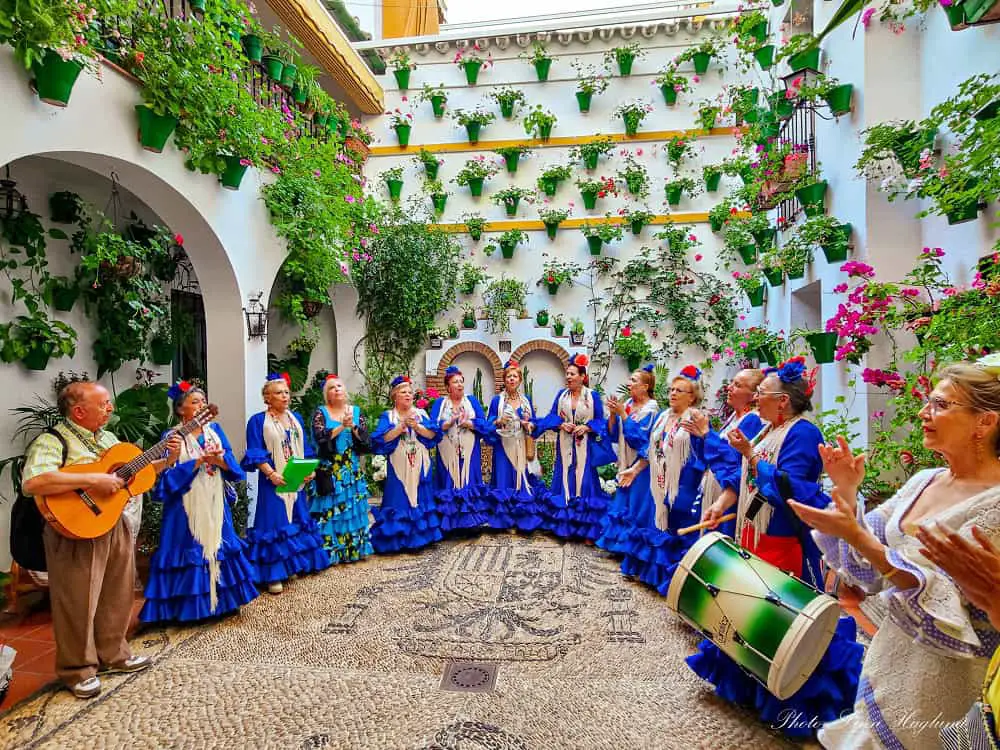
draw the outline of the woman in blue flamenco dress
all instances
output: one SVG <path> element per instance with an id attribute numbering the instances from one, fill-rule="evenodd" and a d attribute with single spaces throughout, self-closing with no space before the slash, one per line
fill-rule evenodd
<path id="1" fill-rule="evenodd" d="M 637 578 L 665 596 L 678 563 L 697 538 L 695 534 L 677 535 L 680 529 L 697 524 L 700 517 L 699 493 L 705 466 L 701 458 L 703 442 L 684 429 L 703 397 L 700 369 L 689 364 L 672 380 L 669 392 L 669 408 L 659 414 L 651 427 L 649 443 L 639 451 L 639 458 L 633 466 L 619 475 L 619 485 L 630 487 L 643 472 L 649 479 L 633 490 L 638 497 L 636 503 L 635 529 L 628 541 L 621 567 L 623 574 Z"/>
<path id="2" fill-rule="evenodd" d="M 168 454 L 169 467 L 161 474 L 155 497 L 164 504 L 159 545 L 151 560 L 144 604 L 139 616 L 142 622 L 190 622 L 234 613 L 258 595 L 253 582 L 253 569 L 246 556 L 247 544 L 236 534 L 229 505 L 236 497 L 228 482 L 242 481 L 245 476 L 234 456 L 225 433 L 217 423 L 211 422 L 186 436 L 178 452 Z M 175 412 L 184 423 L 190 420 L 206 405 L 205 392 L 181 380 L 168 390 Z"/>
<path id="3" fill-rule="evenodd" d="M 531 533 L 540 527 L 544 520 L 539 503 L 540 496 L 548 490 L 531 468 L 534 456 L 530 455 L 529 444 L 534 427 L 535 413 L 532 400 L 520 391 L 523 377 L 519 364 L 513 359 L 504 364 L 504 389 L 491 400 L 487 421 L 493 429 L 486 438 L 493 448 L 493 462 L 490 486 L 484 515 L 486 523 L 492 529 L 513 529 L 525 533 Z"/>
<path id="4" fill-rule="evenodd" d="M 550 430 L 558 430 L 558 434 L 551 490 L 545 496 L 541 504 L 545 530 L 560 538 L 594 541 L 601 535 L 601 521 L 607 510 L 609 498 L 601 487 L 597 467 L 613 462 L 615 457 L 606 434 L 606 425 L 601 395 L 586 386 L 589 360 L 586 355 L 577 354 L 570 358 L 566 371 L 566 387 L 556 395 L 551 411 L 546 417 L 536 420 L 535 427 L 538 435 Z"/>
<path id="5" fill-rule="evenodd" d="M 738 537 L 741 545 L 762 559 L 822 590 L 820 555 L 807 526 L 802 524 L 785 501 L 793 499 L 812 507 L 824 508 L 827 502 L 818 483 L 823 467 L 818 447 L 824 442 L 819 429 L 803 416 L 811 407 L 814 371 L 807 374 L 803 357 L 796 357 L 775 368 L 769 368 L 757 390 L 759 415 L 767 424 L 752 442 L 738 429 L 729 433 L 729 443 L 741 455 L 742 465 L 739 494 L 736 504 Z M 859 681 L 864 648 L 856 642 L 856 627 L 852 618 L 841 617 L 832 640 L 815 671 L 793 697 L 781 701 L 743 671 L 711 641 L 701 641 L 697 652 L 686 660 L 695 673 L 715 686 L 715 692 L 722 698 L 755 711 L 763 722 L 793 737 L 811 737 L 821 724 L 837 719 L 853 707 Z M 705 521 L 715 521 L 733 506 L 732 502 L 723 495 L 705 510 Z"/>
<path id="6" fill-rule="evenodd" d="M 435 501 L 443 535 L 455 530 L 474 529 L 484 525 L 485 519 L 484 511 L 487 488 L 482 479 L 481 440 L 491 432 L 481 405 L 475 397 L 466 394 L 464 376 L 457 366 L 448 366 L 444 376 L 445 394 L 436 400 L 431 408 L 430 420 L 438 426 L 442 438 L 437 444 L 434 477 Z"/>
<path id="7" fill-rule="evenodd" d="M 654 366 L 649 364 L 631 374 L 628 386 L 630 398 L 623 402 L 611 397 L 607 398 L 605 404 L 609 413 L 608 422 L 608 436 L 617 447 L 619 473 L 629 470 L 639 459 L 639 452 L 648 445 L 651 429 L 659 411 L 658 405 L 653 397 L 655 386 Z M 609 552 L 623 555 L 628 551 L 635 526 L 635 518 L 639 509 L 637 499 L 642 499 L 642 487 L 648 483 L 648 467 L 639 473 L 629 486 L 618 486 L 602 524 L 603 533 L 596 542 L 597 546 Z"/>
<path id="8" fill-rule="evenodd" d="M 298 575 L 316 572 L 327 568 L 330 562 L 315 522 L 309 514 L 304 491 L 278 493 L 277 488 L 283 486 L 283 471 L 291 457 L 304 458 L 314 456 L 300 416 L 289 410 L 290 396 L 288 374 L 270 374 L 262 390 L 266 410 L 252 416 L 247 424 L 246 451 L 241 464 L 245 471 L 259 471 L 256 506 L 253 525 L 246 533 L 257 586 L 266 586 L 269 593 L 280 594 L 286 581 Z M 305 479 L 306 485 L 314 477 L 310 476 Z"/>
<path id="9" fill-rule="evenodd" d="M 369 531 L 369 496 L 365 479 L 355 448 L 355 436 L 358 429 L 367 430 L 360 408 L 349 404 L 345 383 L 336 375 L 329 375 L 324 382 L 324 404 L 318 407 L 313 415 L 312 430 L 321 463 L 317 469 L 310 512 L 317 522 L 324 546 L 330 557 L 331 564 L 356 561 L 373 553 Z"/>
<path id="10" fill-rule="evenodd" d="M 681 425 L 693 435 L 703 439 L 701 457 L 707 466 L 702 480 L 700 504 L 703 516 L 725 493 L 725 505 L 734 504 L 738 496 L 742 466 L 742 457 L 729 443 L 729 434 L 738 429 L 751 442 L 765 425 L 755 410 L 756 390 L 764 376 L 762 370 L 749 368 L 739 371 L 729 384 L 727 391 L 727 405 L 733 411 L 718 431 L 711 430 L 708 415 L 703 411 L 692 412 L 692 420 Z M 715 530 L 732 538 L 735 534 L 735 520 L 730 520 L 715 526 Z"/>
<path id="11" fill-rule="evenodd" d="M 435 506 L 431 473 L 432 462 L 428 451 L 440 440 L 440 432 L 424 411 L 414 406 L 414 393 L 408 376 L 398 376 L 392 381 L 390 395 L 394 407 L 384 412 L 372 437 L 373 452 L 387 457 L 387 473 L 381 505 L 372 509 L 375 521 L 371 531 L 371 541 L 376 552 L 385 553 L 419 549 L 441 539 L 440 519 Z"/>

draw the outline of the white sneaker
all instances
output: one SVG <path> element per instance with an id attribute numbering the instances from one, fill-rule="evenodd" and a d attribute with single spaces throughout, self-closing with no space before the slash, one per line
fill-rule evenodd
<path id="1" fill-rule="evenodd" d="M 269 593 L 274 594 L 279 594 L 283 592 L 283 582 L 275 582 L 270 584 L 269 584 L 267 589 Z"/>
<path id="2" fill-rule="evenodd" d="M 89 699 L 95 697 L 100 694 L 102 687 L 100 680 L 96 676 L 92 676 L 73 685 L 68 689 L 73 693 L 75 697 L 82 699 Z"/>
<path id="3" fill-rule="evenodd" d="M 103 666 L 100 670 L 101 673 L 128 673 L 140 671 L 145 669 L 152 665 L 152 661 L 150 657 L 141 655 L 134 655 L 121 662 Z"/>

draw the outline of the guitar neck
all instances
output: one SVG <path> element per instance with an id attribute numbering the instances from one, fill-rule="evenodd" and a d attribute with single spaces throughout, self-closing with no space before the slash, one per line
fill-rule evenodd
<path id="1" fill-rule="evenodd" d="M 125 479 L 134 475 L 157 460 L 161 459 L 166 451 L 166 447 L 171 438 L 175 436 L 185 437 L 201 427 L 212 419 L 207 406 L 190 420 L 177 429 L 173 430 L 165 437 L 135 458 L 117 469 L 115 473 Z"/>

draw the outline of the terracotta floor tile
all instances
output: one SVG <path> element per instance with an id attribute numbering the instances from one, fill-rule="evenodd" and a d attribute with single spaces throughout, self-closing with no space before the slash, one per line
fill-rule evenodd
<path id="1" fill-rule="evenodd" d="M 27 654 L 23 652 L 19 652 L 15 660 L 14 669 L 36 674 L 45 675 L 53 679 L 55 675 L 55 649 L 53 646 L 50 650 L 43 652 L 31 654 Z"/>
<path id="2" fill-rule="evenodd" d="M 14 675 L 5 698 L 0 705 L 0 709 L 7 709 L 28 697 L 42 687 L 55 680 L 54 675 L 43 675 L 15 670 Z"/>

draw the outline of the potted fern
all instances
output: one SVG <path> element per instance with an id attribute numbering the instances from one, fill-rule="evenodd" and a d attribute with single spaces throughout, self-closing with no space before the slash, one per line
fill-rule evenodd
<path id="1" fill-rule="evenodd" d="M 516 186 L 511 186 L 495 193 L 491 199 L 494 204 L 505 207 L 507 217 L 512 217 L 516 216 L 520 201 L 523 200 L 527 203 L 533 203 L 535 196 L 533 192 L 527 189 Z"/>

